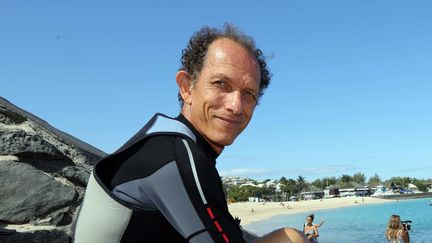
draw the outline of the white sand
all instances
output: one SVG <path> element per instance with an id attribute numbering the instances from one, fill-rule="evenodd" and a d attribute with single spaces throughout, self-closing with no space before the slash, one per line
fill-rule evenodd
<path id="1" fill-rule="evenodd" d="M 364 201 L 363 202 L 362 197 L 345 197 L 343 198 L 335 198 L 319 200 L 314 200 L 295 202 L 283 202 L 282 206 L 280 202 L 266 202 L 265 204 L 261 203 L 248 202 L 232 203 L 228 205 L 230 213 L 235 217 L 239 217 L 241 220 L 241 225 L 243 226 L 253 222 L 259 221 L 280 215 L 306 212 L 315 213 L 316 210 L 324 209 L 337 208 L 352 206 L 390 202 L 394 200 L 373 198 L 369 197 L 363 197 Z M 317 218 L 317 222 L 321 219 Z"/>

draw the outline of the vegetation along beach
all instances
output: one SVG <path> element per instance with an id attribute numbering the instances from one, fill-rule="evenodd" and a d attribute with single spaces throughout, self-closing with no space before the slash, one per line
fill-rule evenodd
<path id="1" fill-rule="evenodd" d="M 345 207 L 357 207 L 363 205 L 369 205 L 396 202 L 400 200 L 418 198 L 432 197 L 432 180 L 419 180 L 415 178 L 405 177 L 393 177 L 387 180 L 383 180 L 376 174 L 367 180 L 364 174 L 359 172 L 352 175 L 342 175 L 338 177 L 325 177 L 308 183 L 302 175 L 295 179 L 288 179 L 284 177 L 278 180 L 270 180 L 258 181 L 247 178 L 235 177 L 226 177 L 222 179 L 226 190 L 229 204 L 228 206 L 232 215 L 241 219 L 241 225 L 244 226 L 254 222 L 265 220 L 276 216 L 301 213 L 311 213 L 325 209 L 333 209 Z M 317 223 L 321 220 L 318 216 Z"/>

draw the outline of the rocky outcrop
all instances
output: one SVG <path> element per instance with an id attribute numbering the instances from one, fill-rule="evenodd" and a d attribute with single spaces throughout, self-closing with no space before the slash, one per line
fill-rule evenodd
<path id="1" fill-rule="evenodd" d="M 84 195 L 86 185 L 91 171 L 92 165 L 106 154 L 94 147 L 76 138 L 53 127 L 43 120 L 17 107 L 6 100 L 0 97 L 0 223 L 0 242 L 69 242 L 73 220 Z"/>
<path id="2" fill-rule="evenodd" d="M 50 175 L 46 174 L 30 165 L 25 163 L 13 161 L 0 161 L 0 185 L 7 185 L 0 188 L 0 195 L 8 195 L 2 198 L 0 209 L 0 219 L 13 223 L 23 223 L 28 222 L 35 217 L 43 216 L 57 209 L 65 207 L 72 204 L 77 197 L 77 193 L 73 187 L 58 181 Z"/>
<path id="3" fill-rule="evenodd" d="M 18 233 L 16 232 L 11 232 L 7 234 L 0 234 L 0 243 L 21 243 L 25 242 L 46 243 L 63 243 L 71 241 L 70 237 L 64 231 L 53 229 L 55 230 L 41 230 L 25 232 Z"/>
<path id="4" fill-rule="evenodd" d="M 17 107 L 5 99 L 0 97 L 0 155 L 15 155 L 23 159 L 28 158 L 32 159 L 37 158 L 48 160 L 71 161 L 74 165 L 78 165 L 89 170 L 94 163 L 107 154 L 102 151 L 76 138 L 53 127 L 45 121 L 34 115 Z"/>

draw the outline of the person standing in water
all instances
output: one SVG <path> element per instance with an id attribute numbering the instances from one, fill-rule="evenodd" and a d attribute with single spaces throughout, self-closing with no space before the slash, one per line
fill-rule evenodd
<path id="1" fill-rule="evenodd" d="M 308 215 L 306 219 L 307 221 L 304 227 L 303 231 L 310 243 L 318 243 L 318 239 L 317 238 L 319 237 L 318 228 L 317 226 L 313 224 L 314 216 L 314 214 L 310 214 L 312 215 Z"/>

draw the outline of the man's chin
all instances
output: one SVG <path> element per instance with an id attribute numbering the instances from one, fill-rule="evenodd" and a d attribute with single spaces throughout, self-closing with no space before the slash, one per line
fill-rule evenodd
<path id="1" fill-rule="evenodd" d="M 232 144 L 235 140 L 235 136 L 234 138 L 226 138 L 218 139 L 216 142 L 216 143 L 221 145 L 222 146 L 228 146 Z"/>

